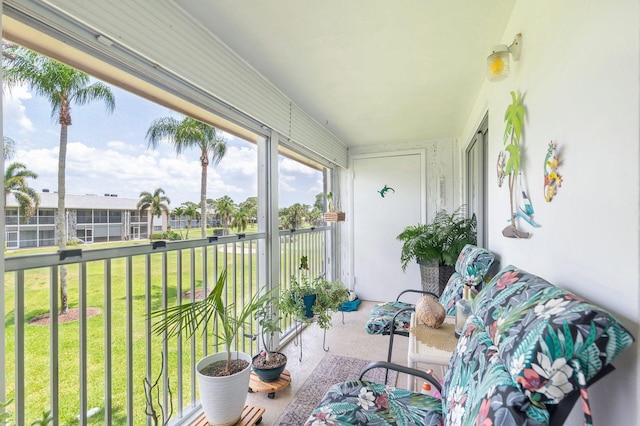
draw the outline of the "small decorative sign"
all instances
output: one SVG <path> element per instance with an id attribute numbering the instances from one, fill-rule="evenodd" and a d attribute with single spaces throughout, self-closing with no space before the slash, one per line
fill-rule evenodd
<path id="1" fill-rule="evenodd" d="M 552 141 L 549 144 L 546 156 L 544 162 L 544 196 L 546 202 L 550 202 L 557 193 L 557 188 L 561 187 L 562 181 L 562 177 L 557 172 L 560 163 L 557 151 L 557 144 Z"/>

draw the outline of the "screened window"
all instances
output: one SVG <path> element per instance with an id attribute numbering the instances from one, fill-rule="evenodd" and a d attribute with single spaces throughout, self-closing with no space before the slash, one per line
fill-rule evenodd
<path id="1" fill-rule="evenodd" d="M 109 223 L 121 223 L 122 221 L 122 213 L 119 211 L 109 211 Z"/>
<path id="2" fill-rule="evenodd" d="M 52 210 L 39 210 L 38 213 L 38 223 L 42 225 L 43 224 L 54 224 L 55 220 L 55 212 Z"/>
<path id="3" fill-rule="evenodd" d="M 94 210 L 94 222 L 92 223 L 107 223 L 108 221 L 108 212 L 105 210 Z"/>
<path id="4" fill-rule="evenodd" d="M 92 210 L 78 210 L 77 213 L 77 223 L 80 224 L 88 224 L 93 223 L 93 219 Z"/>
<path id="5" fill-rule="evenodd" d="M 5 210 L 5 216 L 6 224 L 9 225 L 14 225 L 18 224 L 19 220 L 18 211 L 17 209 L 9 209 Z"/>
<path id="6" fill-rule="evenodd" d="M 278 196 L 279 204 L 279 221 L 281 229 L 297 229 L 324 226 L 323 214 L 326 210 L 327 202 L 325 190 L 326 186 L 326 169 L 320 165 L 292 152 L 283 147 L 279 156 L 279 192 Z"/>

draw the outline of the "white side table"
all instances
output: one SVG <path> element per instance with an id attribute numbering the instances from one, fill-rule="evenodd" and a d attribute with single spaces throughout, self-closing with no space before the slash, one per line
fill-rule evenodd
<path id="1" fill-rule="evenodd" d="M 407 359 L 409 368 L 415 368 L 418 362 L 439 365 L 441 365 L 443 374 L 448 365 L 453 351 L 443 350 L 423 343 L 416 338 L 415 334 L 410 332 L 409 336 L 408 355 Z M 408 389 L 413 391 L 415 387 L 415 378 L 408 375 L 407 382 Z M 412 313 L 410 323 L 410 329 L 416 326 L 417 322 L 415 313 Z M 447 316 L 444 323 L 455 324 L 455 316 Z M 457 338 L 451 333 L 452 342 L 457 342 Z"/>

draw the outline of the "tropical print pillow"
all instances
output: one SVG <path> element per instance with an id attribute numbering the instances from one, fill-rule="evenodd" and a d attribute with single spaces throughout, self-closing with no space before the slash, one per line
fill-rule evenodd
<path id="1" fill-rule="evenodd" d="M 455 315 L 455 305 L 456 301 L 462 298 L 463 289 L 464 285 L 464 279 L 458 272 L 454 272 L 450 278 L 443 292 L 439 298 L 439 302 L 445 309 L 446 315 Z"/>
<path id="2" fill-rule="evenodd" d="M 445 415 L 445 425 L 458 426 L 499 425 L 503 426 L 526 425 L 530 426 L 548 424 L 549 416 L 547 411 L 533 406 L 508 371 L 502 361 L 498 350 L 477 316 L 471 316 L 467 322 L 452 357 L 449 368 L 445 374 L 442 391 L 443 399 L 443 411 Z"/>
<path id="3" fill-rule="evenodd" d="M 452 274 L 442 294 L 439 299 L 440 304 L 444 307 L 447 315 L 455 315 L 455 302 L 463 297 L 463 289 L 466 284 L 472 285 L 471 292 L 474 297 L 482 287 L 483 279 L 494 261 L 495 255 L 487 250 L 473 245 L 466 245 L 461 252 L 457 260 L 455 267 L 456 272 Z"/>
<path id="4" fill-rule="evenodd" d="M 463 249 L 459 255 L 455 265 L 455 269 L 464 279 L 468 284 L 474 286 L 482 283 L 495 258 L 495 255 L 489 251 L 483 248 L 468 244 Z"/>
<path id="5" fill-rule="evenodd" d="M 366 331 L 370 334 L 390 334 L 391 328 L 390 324 L 395 314 L 404 309 L 410 309 L 401 313 L 396 317 L 395 328 L 395 332 L 408 335 L 408 330 L 410 326 L 410 317 L 416 305 L 398 301 L 393 302 L 381 303 L 374 306 L 366 324 Z"/>
<path id="6" fill-rule="evenodd" d="M 440 399 L 430 396 L 378 383 L 357 380 L 340 383 L 331 387 L 306 422 L 305 426 L 344 425 L 366 424 L 371 425 L 391 425 L 406 426 L 415 425 L 438 426 L 442 425 L 442 404 Z"/>
<path id="7" fill-rule="evenodd" d="M 595 376 L 623 350 L 634 342 L 633 336 L 608 312 L 563 289 L 550 284 L 541 278 L 518 269 L 513 266 L 508 266 L 498 273 L 494 278 L 479 294 L 475 301 L 476 314 L 487 329 L 492 343 L 500 353 L 504 364 L 519 386 L 533 403 L 540 407 L 544 404 L 557 404 L 578 387 L 578 376 L 583 374 L 587 382 Z"/>

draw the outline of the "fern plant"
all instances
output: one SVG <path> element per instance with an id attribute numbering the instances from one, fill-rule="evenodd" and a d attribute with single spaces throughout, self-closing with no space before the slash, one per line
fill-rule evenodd
<path id="1" fill-rule="evenodd" d="M 450 214 L 444 210 L 440 210 L 431 223 L 407 226 L 396 238 L 403 243 L 401 251 L 401 265 L 404 272 L 409 262 L 415 260 L 419 263 L 423 263 L 433 260 L 437 260 L 439 264 L 454 266 L 458 256 L 466 244 L 477 244 L 477 222 L 475 214 L 467 218 L 463 205 Z"/>

